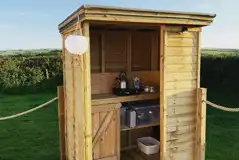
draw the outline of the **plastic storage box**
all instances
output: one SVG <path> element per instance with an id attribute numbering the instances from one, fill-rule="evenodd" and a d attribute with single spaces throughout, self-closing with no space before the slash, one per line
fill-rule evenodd
<path id="1" fill-rule="evenodd" d="M 155 139 L 151 137 L 144 137 L 137 139 L 138 146 L 139 150 L 140 150 L 146 154 L 148 155 L 153 154 L 155 154 L 159 152 L 160 144 L 160 142 Z"/>
<path id="2" fill-rule="evenodd" d="M 136 125 L 138 126 L 152 123 L 156 123 L 160 121 L 160 109 L 159 104 L 155 103 L 139 103 L 134 105 L 133 104 L 132 108 L 135 112 L 136 110 Z"/>

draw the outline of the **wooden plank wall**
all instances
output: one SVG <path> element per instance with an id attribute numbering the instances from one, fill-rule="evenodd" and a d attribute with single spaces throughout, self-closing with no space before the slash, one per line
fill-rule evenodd
<path id="1" fill-rule="evenodd" d="M 117 72 L 124 71 L 126 72 L 137 71 L 158 70 L 159 67 L 158 62 L 158 39 L 156 31 L 125 31 L 117 30 L 119 31 L 113 30 L 115 31 L 109 30 L 92 30 L 90 40 L 91 38 L 91 71 L 94 73 Z"/>
<path id="2" fill-rule="evenodd" d="M 116 77 L 119 76 L 119 73 L 94 73 L 90 75 L 92 80 L 91 83 L 92 94 L 103 94 L 112 93 L 112 87 L 114 86 Z M 129 82 L 131 81 L 134 76 L 138 76 L 141 80 L 142 85 L 151 85 L 160 86 L 158 85 L 159 79 L 159 71 L 138 71 L 136 72 L 131 72 L 127 75 L 128 77 Z"/>
<path id="3" fill-rule="evenodd" d="M 126 32 L 118 31 L 107 31 L 109 32 L 105 33 L 104 40 L 104 44 L 105 44 L 104 48 L 105 52 L 105 71 L 108 72 L 127 71 L 127 34 Z"/>
<path id="4" fill-rule="evenodd" d="M 151 70 L 151 55 L 153 50 L 151 48 L 152 46 L 153 34 L 152 34 L 145 32 L 133 32 L 132 35 L 132 70 L 135 71 L 147 70 Z"/>
<path id="5" fill-rule="evenodd" d="M 166 27 L 164 38 L 165 38 L 164 51 L 164 62 L 163 60 L 164 72 L 163 76 L 164 78 L 164 103 L 165 107 L 164 112 L 166 118 L 164 122 L 165 132 L 164 130 L 166 136 L 164 141 L 165 145 L 166 151 L 164 155 L 164 159 L 176 159 L 193 160 L 195 153 L 195 140 L 196 132 L 195 128 L 196 124 L 197 95 L 196 93 L 198 86 L 197 79 L 201 79 L 196 72 L 200 69 L 197 64 L 199 56 L 198 55 L 198 38 L 200 33 L 200 29 L 195 29 L 191 30 L 187 33 L 180 33 L 181 28 L 171 27 Z"/>

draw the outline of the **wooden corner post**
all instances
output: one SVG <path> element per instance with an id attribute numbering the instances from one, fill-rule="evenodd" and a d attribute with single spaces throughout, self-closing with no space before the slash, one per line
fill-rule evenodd
<path id="1" fill-rule="evenodd" d="M 85 120 L 85 146 L 86 156 L 86 160 L 92 160 L 92 117 L 91 95 L 91 71 L 90 56 L 90 46 L 89 48 L 87 52 L 83 54 L 83 69 L 84 87 L 84 102 L 85 116 L 84 114 Z M 89 38 L 90 41 L 90 29 L 89 22 L 85 21 L 83 24 L 83 35 L 88 38 Z M 89 47 L 90 45 L 90 43 L 89 41 Z"/>
<path id="2" fill-rule="evenodd" d="M 91 79 L 90 74 L 91 76 L 90 69 L 90 48 L 86 52 L 81 55 L 72 55 L 72 62 L 73 68 L 69 71 L 72 71 L 72 96 L 68 97 L 73 101 L 71 104 L 72 107 L 70 116 L 72 120 L 69 122 L 74 124 L 72 130 L 75 134 L 68 138 L 74 142 L 73 147 L 68 150 L 73 150 L 72 156 L 68 160 L 92 160 L 92 130 L 91 117 L 92 119 L 91 112 Z M 89 38 L 89 22 L 84 21 L 81 27 L 83 36 Z M 69 107 L 71 106 L 66 106 Z"/>
<path id="3" fill-rule="evenodd" d="M 65 113 L 64 96 L 64 90 L 62 86 L 58 86 L 57 90 L 58 92 L 58 116 L 59 122 L 60 144 L 60 160 L 66 160 L 66 154 L 65 137 Z"/>
<path id="4" fill-rule="evenodd" d="M 164 159 L 166 152 L 166 107 L 165 103 L 164 86 L 164 67 L 165 49 L 165 25 L 161 25 L 160 27 L 159 40 L 159 45 L 160 49 L 159 51 L 160 71 L 160 91 L 160 127 L 160 160 L 164 160 L 165 158 Z"/>
<path id="5" fill-rule="evenodd" d="M 205 145 L 206 135 L 206 100 L 207 90 L 204 88 L 199 88 L 197 92 L 198 92 L 198 101 L 196 118 L 197 122 L 196 129 L 196 145 L 195 150 L 196 148 L 196 153 L 195 160 L 205 160 L 205 151 L 206 143 Z"/>

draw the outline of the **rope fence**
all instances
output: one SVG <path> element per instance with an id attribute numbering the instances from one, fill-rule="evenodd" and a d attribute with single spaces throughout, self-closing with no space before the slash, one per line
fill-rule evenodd
<path id="1" fill-rule="evenodd" d="M 12 119 L 25 115 L 35 111 L 44 107 L 47 105 L 52 103 L 58 99 L 58 97 L 56 97 L 52 99 L 36 107 L 26 111 L 20 113 L 5 117 L 1 117 L 0 120 L 1 121 Z"/>
<path id="2" fill-rule="evenodd" d="M 42 108 L 52 103 L 57 100 L 58 100 L 58 97 L 56 97 L 36 107 L 26 111 L 20 113 L 5 117 L 0 117 L 0 121 L 3 121 L 16 118 L 30 113 Z M 218 105 L 209 101 L 202 101 L 211 106 L 218 109 L 229 112 L 239 112 L 239 108 L 230 108 Z"/>
<path id="3" fill-rule="evenodd" d="M 207 102 L 205 103 L 213 107 L 224 111 L 231 112 L 239 112 L 239 108 L 230 108 L 218 105 L 209 101 L 204 101 L 202 102 Z"/>

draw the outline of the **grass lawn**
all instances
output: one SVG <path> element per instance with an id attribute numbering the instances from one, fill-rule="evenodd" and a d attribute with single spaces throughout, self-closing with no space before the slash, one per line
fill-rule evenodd
<path id="1" fill-rule="evenodd" d="M 0 160 L 53 160 L 59 160 L 59 143 L 57 110 L 57 103 L 54 103 L 45 108 L 23 117 L 8 121 L 0 122 Z M 207 160 L 236 160 L 239 156 L 238 147 L 239 149 L 239 113 L 228 113 L 211 108 L 208 108 L 207 121 L 207 150 L 206 154 Z M 50 93 L 38 93 L 40 94 L 20 95 L 0 95 L 0 117 L 9 115 L 26 110 L 34 106 L 36 106 L 56 96 L 56 94 Z M 210 89 L 208 99 L 216 102 L 220 104 L 232 107 L 239 107 L 238 97 L 230 93 L 214 92 Z"/>
<path id="2" fill-rule="evenodd" d="M 211 107 L 208 107 L 207 112 L 207 138 L 206 143 L 207 141 L 206 159 L 209 160 L 238 160 L 239 158 L 239 151 L 238 153 L 239 145 L 239 113 L 231 113 L 218 110 Z M 223 90 L 215 92 L 209 89 L 208 92 L 208 100 L 209 100 L 228 107 L 238 108 L 239 106 L 239 96 L 238 94 L 228 93 L 223 92 Z"/>
<path id="3" fill-rule="evenodd" d="M 5 121 L 0 122 L 0 160 L 59 160 L 59 144 L 57 103 L 53 103 L 46 108 L 36 111 L 28 115 L 11 120 Z M 32 108 L 33 106 L 37 106 L 50 99 L 56 96 L 56 94 L 50 93 L 44 93 L 40 94 L 20 95 L 0 95 L 0 117 L 9 115 Z"/>

